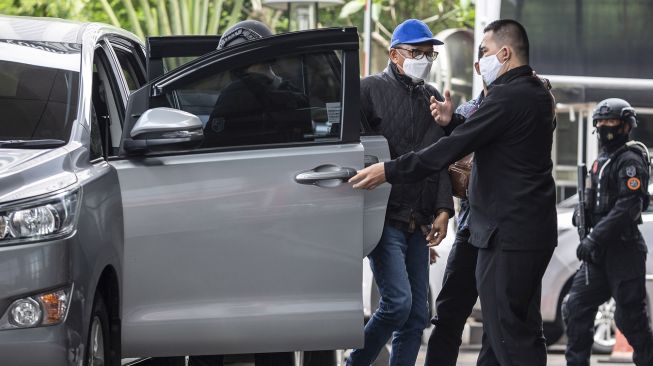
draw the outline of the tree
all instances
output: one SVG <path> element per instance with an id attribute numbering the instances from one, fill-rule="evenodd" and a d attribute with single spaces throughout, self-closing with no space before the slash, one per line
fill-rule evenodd
<path id="1" fill-rule="evenodd" d="M 434 34 L 444 29 L 457 27 L 474 28 L 474 4 L 469 0 L 434 0 L 417 2 L 410 0 L 373 0 L 372 13 L 372 20 L 373 24 L 372 35 L 374 41 L 385 48 L 389 47 L 392 31 L 398 24 L 407 19 L 414 18 L 422 20 L 429 26 Z M 350 0 L 339 10 L 338 19 L 350 25 L 357 25 L 362 29 L 364 11 L 366 0 Z"/>
<path id="2" fill-rule="evenodd" d="M 0 0 L 0 14 L 56 17 L 74 20 L 108 23 L 128 30 L 143 38 L 150 35 L 217 34 L 237 22 L 249 18 L 261 20 L 274 29 L 279 25 L 285 27 L 282 12 L 263 7 L 262 0 L 61 0 L 57 1 L 43 0 Z"/>

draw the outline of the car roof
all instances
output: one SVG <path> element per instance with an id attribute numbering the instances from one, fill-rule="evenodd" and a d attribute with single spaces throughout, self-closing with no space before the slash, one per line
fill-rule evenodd
<path id="1" fill-rule="evenodd" d="M 54 42 L 63 43 L 82 43 L 81 34 L 88 23 L 52 18 L 40 18 L 9 16 L 0 16 L 0 39 L 6 39 L 26 41 Z"/>
<path id="2" fill-rule="evenodd" d="M 74 21 L 56 18 L 41 18 L 17 16 L 10 16 L 0 15 L 0 39 L 10 40 L 82 44 L 89 41 L 84 39 L 85 35 L 91 33 L 95 35 L 90 38 L 94 38 L 103 33 L 108 32 L 121 35 L 134 40 L 138 39 L 135 35 L 120 28 L 104 24 Z"/>

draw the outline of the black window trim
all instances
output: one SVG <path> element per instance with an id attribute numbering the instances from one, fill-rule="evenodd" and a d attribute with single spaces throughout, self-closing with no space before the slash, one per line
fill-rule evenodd
<path id="1" fill-rule="evenodd" d="M 118 103 L 116 107 L 122 132 L 121 135 L 121 140 L 125 132 L 126 118 L 126 105 L 128 101 L 128 96 L 123 88 L 127 87 L 125 82 L 121 82 L 116 79 L 116 75 L 122 75 L 117 73 L 123 70 L 117 70 L 116 66 L 117 60 L 110 45 L 106 39 L 101 39 L 95 46 L 93 56 L 93 64 L 100 62 L 106 70 L 105 71 L 111 75 L 107 75 L 110 85 L 108 86 L 113 97 L 115 103 Z M 111 151 L 103 152 L 107 159 L 116 155 L 111 155 Z M 100 55 L 98 60 L 96 60 L 96 56 L 100 49 Z"/>
<path id="2" fill-rule="evenodd" d="M 143 58 L 144 58 L 144 54 L 140 54 L 132 41 L 121 37 L 116 36 L 112 36 L 108 38 L 109 45 L 113 50 L 117 57 L 116 49 L 127 53 L 133 56 L 137 63 L 138 70 L 136 70 L 141 72 L 137 76 L 138 78 L 139 88 L 147 84 L 147 76 Z M 119 58 L 116 62 L 120 63 Z"/>
<path id="3" fill-rule="evenodd" d="M 124 154 L 106 157 L 108 161 L 114 161 L 129 160 L 141 158 L 152 158 L 173 156 L 194 155 L 200 154 L 221 153 L 245 151 L 249 151 L 270 150 L 286 148 L 317 147 L 323 146 L 346 145 L 353 145 L 360 144 L 360 138 L 358 141 L 348 142 L 339 141 L 301 142 L 295 142 L 260 145 L 246 145 L 219 147 L 215 147 L 198 149 L 185 149 L 156 152 L 150 152 L 143 154 L 134 155 Z"/>
<path id="4" fill-rule="evenodd" d="M 116 55 L 107 39 L 106 38 L 99 41 L 95 49 L 95 53 L 100 47 L 103 51 L 103 55 L 101 58 L 104 66 L 110 74 L 108 76 L 114 98 L 120 99 L 120 105 L 118 106 L 118 114 L 119 112 L 121 126 L 125 127 L 126 109 L 127 101 L 129 93 L 128 87 L 125 80 L 118 60 Z M 119 75 L 123 80 L 118 80 Z M 119 92 L 119 96 L 115 94 Z"/>
<path id="5" fill-rule="evenodd" d="M 220 39 L 220 35 L 184 35 L 180 36 L 151 36 L 146 38 L 146 53 L 145 57 L 146 71 L 146 77 L 148 82 L 157 78 L 165 74 L 164 65 L 164 58 L 177 57 L 200 57 L 208 53 L 215 51 Z"/>

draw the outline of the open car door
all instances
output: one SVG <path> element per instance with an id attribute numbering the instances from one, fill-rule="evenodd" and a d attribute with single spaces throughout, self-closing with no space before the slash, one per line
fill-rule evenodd
<path id="1" fill-rule="evenodd" d="M 360 141 L 358 37 L 355 29 L 324 29 L 274 36 L 212 52 L 155 79 L 130 96 L 120 157 L 111 161 L 119 173 L 125 220 L 122 333 L 123 357 L 272 352 L 352 348 L 363 346 L 362 269 L 365 199 L 364 191 L 354 190 L 346 181 L 369 160 Z M 387 196 L 382 194 L 372 206 L 380 228 Z M 388 154 L 382 142 L 375 141 L 375 154 Z"/>
<path id="2" fill-rule="evenodd" d="M 185 64 L 201 56 L 216 50 L 220 39 L 220 35 L 206 35 L 198 36 L 191 35 L 187 36 L 152 36 L 146 38 L 146 58 L 147 82 L 151 81 L 167 72 Z"/>

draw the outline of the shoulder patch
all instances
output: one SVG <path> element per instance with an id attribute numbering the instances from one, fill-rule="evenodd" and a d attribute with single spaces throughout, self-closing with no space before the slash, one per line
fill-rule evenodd
<path id="1" fill-rule="evenodd" d="M 641 185 L 641 181 L 637 178 L 635 177 L 629 178 L 626 184 L 629 190 L 635 191 L 639 189 Z"/>
<path id="2" fill-rule="evenodd" d="M 636 174 L 636 170 L 635 166 L 631 166 L 633 165 L 626 167 L 626 168 L 625 172 L 628 177 L 634 177 Z"/>

